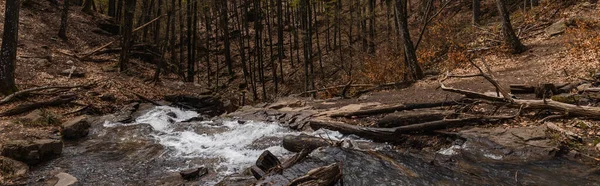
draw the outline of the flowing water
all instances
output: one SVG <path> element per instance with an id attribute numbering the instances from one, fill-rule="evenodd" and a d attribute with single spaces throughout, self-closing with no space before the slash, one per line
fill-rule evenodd
<path id="1" fill-rule="evenodd" d="M 184 122 L 199 116 L 196 112 L 186 111 L 171 107 L 156 107 L 129 123 L 118 123 L 107 121 L 100 125 L 94 125 L 88 138 L 83 141 L 65 145 L 63 156 L 44 165 L 35 168 L 31 171 L 30 185 L 44 185 L 44 181 L 59 172 L 66 172 L 78 178 L 78 185 L 177 185 L 183 182 L 177 172 L 191 168 L 206 167 L 210 172 L 195 183 L 201 185 L 214 185 L 225 177 L 233 174 L 242 175 L 247 174 L 247 170 L 264 150 L 269 150 L 281 159 L 292 154 L 281 147 L 282 138 L 286 135 L 301 133 L 273 123 L 254 121 L 221 120 L 192 122 Z M 600 171 L 583 165 L 561 159 L 514 163 L 503 162 L 501 157 L 489 154 L 481 156 L 466 152 L 464 144 L 441 150 L 434 154 L 434 161 L 429 158 L 432 154 L 393 151 L 386 144 L 378 144 L 377 152 L 331 148 L 320 149 L 312 153 L 307 160 L 285 171 L 279 179 L 284 180 L 303 175 L 310 169 L 336 162 L 344 162 L 344 184 L 349 185 L 478 185 L 484 184 L 495 185 L 599 185 Z M 346 136 L 334 131 L 321 130 L 308 134 L 338 140 L 371 143 L 353 136 Z"/>

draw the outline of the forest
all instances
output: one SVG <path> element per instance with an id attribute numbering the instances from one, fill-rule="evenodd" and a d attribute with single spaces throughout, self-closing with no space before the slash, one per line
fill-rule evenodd
<path id="1" fill-rule="evenodd" d="M 594 0 L 210 0 L 8 0 L 0 2 L 2 33 L 0 62 L 0 185 L 182 185 L 369 185 L 385 183 L 404 185 L 532 184 L 536 185 L 591 184 L 600 176 L 597 166 L 600 161 L 600 70 L 600 9 Z"/>

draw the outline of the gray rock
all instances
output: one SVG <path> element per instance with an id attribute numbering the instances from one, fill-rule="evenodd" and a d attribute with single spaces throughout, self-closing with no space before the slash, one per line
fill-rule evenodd
<path id="1" fill-rule="evenodd" d="M 43 118 L 43 113 L 42 111 L 38 109 L 39 110 L 35 110 L 26 115 L 22 117 L 18 118 L 18 121 L 23 124 L 30 124 L 40 122 L 42 121 L 44 117 Z"/>
<path id="2" fill-rule="evenodd" d="M 62 172 L 57 174 L 52 178 L 50 179 L 46 182 L 46 185 L 51 186 L 69 186 L 74 184 L 78 182 L 78 179 L 71 175 L 67 173 Z"/>
<path id="3" fill-rule="evenodd" d="M 37 66 L 42 67 L 47 67 L 51 65 L 49 60 L 47 59 L 39 59 L 36 63 Z"/>
<path id="4" fill-rule="evenodd" d="M 208 173 L 208 169 L 204 167 L 200 167 L 202 168 L 197 168 L 185 170 L 180 172 L 181 177 L 186 180 L 191 181 L 191 180 L 195 180 L 207 174 Z"/>
<path id="5" fill-rule="evenodd" d="M 550 37 L 553 36 L 561 34 L 565 32 L 567 27 L 566 21 L 563 19 L 562 19 L 548 27 L 545 31 L 546 35 Z"/>
<path id="6" fill-rule="evenodd" d="M 89 132 L 90 124 L 87 120 L 87 116 L 80 116 L 73 119 L 62 124 L 62 134 L 63 138 L 68 139 L 79 139 L 87 136 Z"/>
<path id="7" fill-rule="evenodd" d="M 109 65 L 111 66 L 106 66 L 102 67 L 103 72 L 117 72 L 118 70 L 119 69 L 115 66 Z"/>
<path id="8" fill-rule="evenodd" d="M 75 64 L 74 63 L 72 60 L 68 60 L 67 62 L 66 60 L 66 64 L 71 65 Z"/>
<path id="9" fill-rule="evenodd" d="M 583 91 L 592 87 L 592 84 L 588 83 L 587 83 L 577 86 L 577 90 L 579 91 Z"/>
<path id="10" fill-rule="evenodd" d="M 86 73 L 82 68 L 78 68 L 76 66 L 73 70 L 73 68 L 64 70 L 60 73 L 61 75 L 66 76 L 76 77 L 80 78 L 85 77 Z"/>
<path id="11" fill-rule="evenodd" d="M 10 141 L 2 147 L 2 155 L 16 160 L 21 161 L 29 165 L 35 165 L 54 158 L 58 157 L 62 152 L 63 142 L 59 140 L 47 139 L 41 139 L 43 140 L 28 141 L 22 140 L 18 140 Z"/>

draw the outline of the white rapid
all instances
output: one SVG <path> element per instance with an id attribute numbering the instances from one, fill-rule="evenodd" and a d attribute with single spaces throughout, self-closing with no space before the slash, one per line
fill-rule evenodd
<path id="1" fill-rule="evenodd" d="M 188 160 L 200 159 L 211 164 L 203 165 L 212 169 L 221 177 L 232 174 L 241 172 L 245 169 L 253 165 L 263 151 L 268 150 L 278 157 L 284 157 L 291 154 L 281 146 L 281 140 L 285 135 L 294 134 L 299 134 L 299 132 L 291 130 L 276 123 L 271 123 L 252 121 L 241 122 L 234 120 L 193 122 L 181 122 L 199 116 L 196 112 L 190 111 L 184 111 L 178 108 L 161 106 L 163 107 L 156 107 L 145 114 L 135 119 L 135 122 L 127 124 L 105 122 L 104 127 L 113 127 L 148 124 L 152 127 L 154 131 L 150 136 L 167 149 L 165 153 L 168 158 L 182 158 Z M 321 136 L 336 140 L 340 140 L 345 137 L 337 132 L 325 130 L 320 130 L 308 135 Z M 170 170 L 178 170 L 187 168 L 189 167 L 171 167 Z"/>

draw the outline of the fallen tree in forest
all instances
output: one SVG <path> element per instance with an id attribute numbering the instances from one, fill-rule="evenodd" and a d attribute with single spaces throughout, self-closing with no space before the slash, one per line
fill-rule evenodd
<path id="1" fill-rule="evenodd" d="M 70 95 L 64 95 L 58 96 L 48 101 L 32 103 L 30 104 L 23 104 L 16 107 L 8 110 L 4 112 L 0 113 L 0 117 L 7 116 L 11 116 L 29 112 L 36 109 L 54 106 L 59 106 L 64 104 L 69 103 L 77 99 L 76 95 L 72 94 L 68 94 Z"/>

